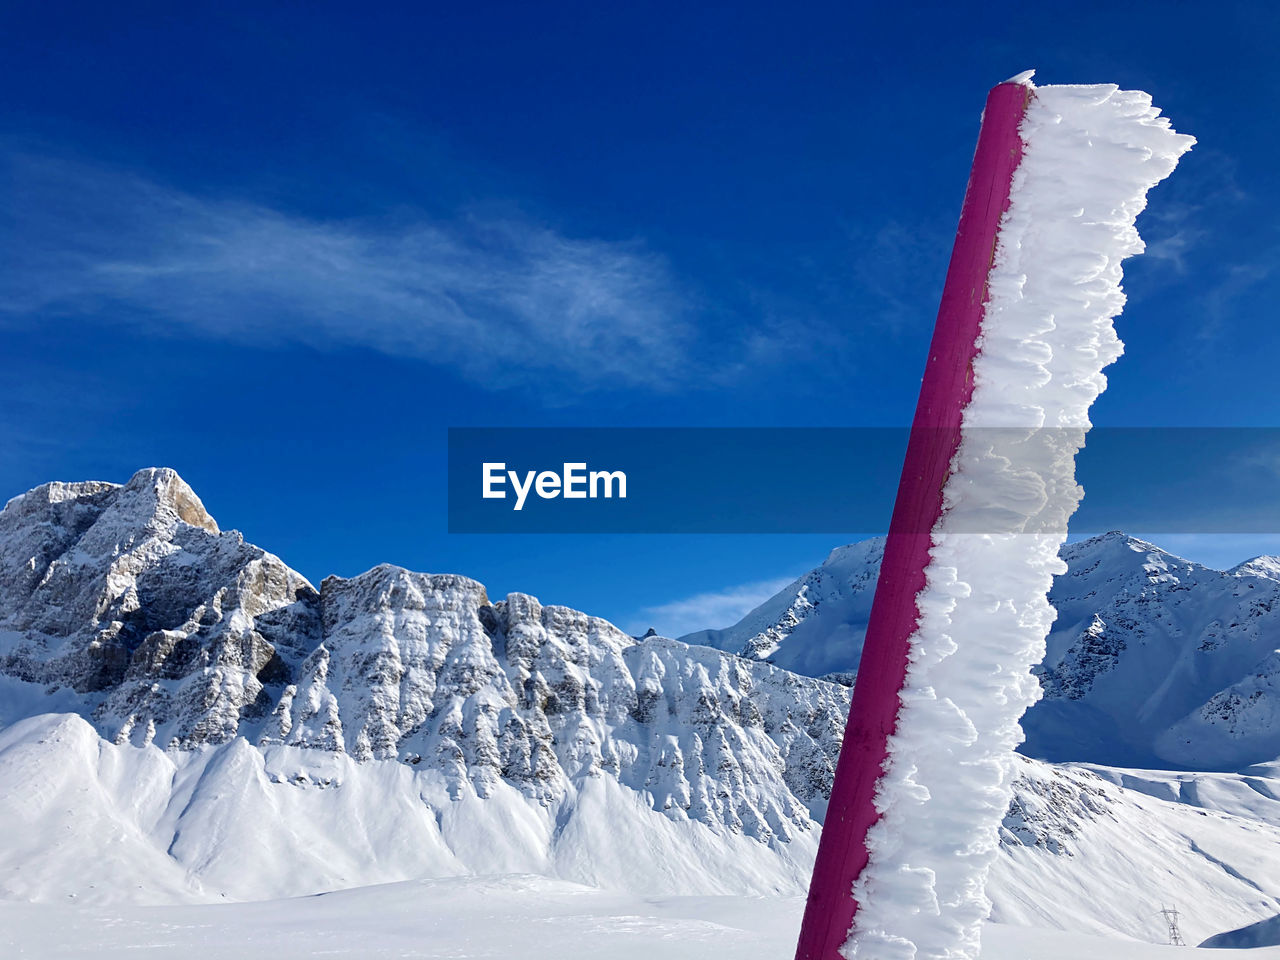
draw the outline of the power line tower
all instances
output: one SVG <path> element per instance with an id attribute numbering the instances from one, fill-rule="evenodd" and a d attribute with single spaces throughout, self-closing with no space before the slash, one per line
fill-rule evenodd
<path id="1" fill-rule="evenodd" d="M 1160 912 L 1166 921 L 1168 926 L 1168 941 L 1170 945 L 1175 945 L 1184 946 L 1185 942 L 1179 930 L 1178 921 L 1179 914 L 1176 908 L 1166 907 L 1162 905 Z"/>

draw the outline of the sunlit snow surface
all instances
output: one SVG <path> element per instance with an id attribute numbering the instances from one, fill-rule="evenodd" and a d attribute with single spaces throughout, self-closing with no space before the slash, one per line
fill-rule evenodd
<path id="1" fill-rule="evenodd" d="M 289 917 L 297 897 L 411 881 L 526 875 L 599 888 L 602 907 L 581 912 L 589 919 L 644 916 L 645 902 L 768 904 L 804 894 L 849 689 L 708 649 L 654 637 L 638 642 L 605 622 L 519 594 L 493 604 L 474 580 L 379 567 L 356 579 L 327 581 L 319 593 L 274 557 L 216 526 L 173 471 L 143 470 L 128 484 L 46 485 L 0 511 L 0 651 L 10 653 L 0 690 L 0 899 L 35 904 L 7 907 L 17 931 L 42 916 L 70 955 L 93 955 L 83 931 L 147 919 L 179 929 L 195 905 L 246 905 L 195 917 L 230 917 L 225 938 L 233 943 L 254 916 L 277 922 L 305 949 L 318 949 Z M 1248 926 L 1252 937 L 1280 912 L 1274 877 L 1280 857 L 1280 782 L 1271 751 L 1240 772 L 1165 773 L 1020 760 L 988 889 L 999 924 L 1163 943 L 1162 903 L 1177 908 L 1188 943 Z M 1072 582 L 1059 601 L 1067 620 L 1114 619 L 1104 597 L 1131 587 L 1148 615 L 1134 622 L 1132 653 L 1165 636 L 1153 627 L 1168 615 L 1189 626 L 1174 598 L 1208 597 L 1201 614 L 1254 644 L 1273 634 L 1265 617 L 1239 619 L 1215 603 L 1238 593 L 1250 610 L 1268 610 L 1280 585 L 1253 572 L 1212 588 L 1153 547 L 1108 536 L 1071 554 Z M 806 598 L 781 596 L 753 654 L 807 640 L 792 627 L 856 621 L 839 596 L 871 589 L 875 543 L 834 550 L 831 563 L 802 580 Z M 97 675 L 104 609 L 134 618 L 135 656 L 108 690 L 75 693 L 76 677 Z M 1053 686 L 1069 693 L 1115 681 L 1128 690 L 1160 657 L 1111 665 L 1096 644 L 1077 670 L 1055 670 Z M 444 721 L 488 704 L 528 720 L 527 736 L 494 738 Z M 391 898 L 388 924 L 357 951 L 394 950 L 400 923 Z M 273 649 L 292 664 L 252 696 L 255 672 Z M 182 950 L 160 927 L 134 941 L 154 956 Z M 426 697 L 434 704 L 426 720 L 383 735 Z M 531 892 L 530 929 L 557 911 Z M 516 755 L 523 744 L 548 761 L 531 769 Z M 397 685 L 380 666 L 389 654 L 403 665 Z M 519 695 L 529 674 L 543 678 L 532 699 Z M 1227 644 L 1204 655 L 1245 663 Z M 1219 642 L 1220 629 L 1181 638 Z M 687 926 L 657 934 L 684 943 Z M 322 930 L 336 951 L 347 934 Z M 1210 691 L 1230 680 L 1216 669 Z M 176 664 L 151 655 L 183 653 Z M 183 649 L 155 643 L 182 637 Z"/>
<path id="2" fill-rule="evenodd" d="M 1023 739 L 1018 720 L 1042 692 L 1031 668 L 1042 661 L 1054 611 L 1046 598 L 1054 576 L 1067 570 L 1058 553 L 1082 491 L 1074 480 L 1074 457 L 1089 425 L 1088 408 L 1107 383 L 1101 371 L 1122 353 L 1112 322 L 1124 306 L 1121 260 L 1144 250 L 1134 224 L 1150 188 L 1167 176 L 1194 140 L 1174 132 L 1146 94 L 1100 85 L 1038 88 L 1019 131 L 1025 145 L 997 242 L 987 308 L 974 367 L 975 392 L 964 414 L 965 436 L 954 459 L 919 606 L 921 614 L 888 767 L 875 800 L 882 817 L 868 833 L 869 865 L 854 885 L 859 909 L 844 953 L 853 960 L 955 960 L 977 957 L 981 923 L 990 910 L 983 883 L 999 847 L 998 825 L 1010 799 L 1014 748 Z"/>
<path id="3" fill-rule="evenodd" d="M 712 956 L 745 960 L 785 960 L 792 955 L 803 903 L 800 898 L 702 897 L 638 898 L 529 875 L 404 882 L 297 899 L 221 905 L 168 907 L 80 908 L 0 902 L 0 951 L 4 956 L 40 958 L 174 956 L 216 960 L 319 958 L 519 958 L 523 960 L 699 960 Z M 993 924 L 986 927 L 981 958 L 991 960 L 1172 960 L 1185 955 L 1173 947 Z M 1280 960 L 1280 946 L 1213 954 L 1243 960 Z"/>
<path id="4" fill-rule="evenodd" d="M 570 891 L 600 950 L 608 948 L 619 918 L 651 916 L 640 931 L 676 944 L 692 937 L 690 921 L 716 921 L 721 904 L 753 904 L 769 915 L 804 892 L 795 867 L 812 865 L 812 845 L 771 844 L 666 819 L 608 777 L 592 777 L 593 789 L 579 793 L 571 818 L 561 818 L 506 791 L 428 804 L 423 779 L 395 761 L 355 761 L 318 750 L 303 758 L 279 747 L 262 751 L 240 740 L 190 753 L 104 742 L 78 715 L 45 714 L 0 730 L 0 957 L 7 957 L 2 931 L 40 924 L 75 956 L 89 954 L 78 931 L 130 929 L 164 947 L 166 928 L 225 924 L 233 943 L 239 927 L 278 926 L 277 935 L 297 932 L 303 946 L 313 904 L 364 904 L 373 946 L 392 952 L 402 928 L 455 922 L 451 901 L 430 891 L 488 890 L 482 877 L 538 874 L 544 879 L 521 881 L 531 894 L 514 912 L 541 932 L 566 908 L 538 891 Z M 1020 759 L 1013 804 L 1000 822 L 1001 850 L 988 883 L 996 926 L 1031 927 L 1158 943 L 1166 936 L 1160 906 L 1179 909 L 1183 934 L 1191 944 L 1280 914 L 1274 870 L 1280 855 L 1280 770 L 1261 766 L 1243 774 L 1177 773 L 1047 764 Z M 523 948 L 526 934 L 496 918 L 475 934 Z M 798 926 L 764 942 L 789 944 L 774 956 L 790 956 Z M 389 892 L 418 889 L 417 913 Z M 482 906 L 498 918 L 507 907 L 497 894 Z M 273 774 L 282 763 L 303 776 L 280 779 Z M 687 916 L 644 904 L 682 904 Z M 464 941 L 442 955 L 471 956 Z M 346 894 L 286 899 L 345 888 Z"/>

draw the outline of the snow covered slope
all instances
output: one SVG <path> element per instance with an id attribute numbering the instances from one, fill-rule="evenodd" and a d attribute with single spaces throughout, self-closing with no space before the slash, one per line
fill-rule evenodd
<path id="1" fill-rule="evenodd" d="M 801 674 L 852 683 L 861 650 L 884 548 L 884 538 L 876 538 L 834 549 L 823 564 L 793 582 L 728 628 L 699 631 L 680 638 L 686 643 L 707 645 L 753 659 L 764 659 Z"/>
<path id="2" fill-rule="evenodd" d="M 637 642 L 603 620 L 517 594 L 493 603 L 474 580 L 384 567 L 314 588 L 277 558 L 218 528 L 193 492 L 171 470 L 142 471 L 127 484 L 49 484 L 8 504 L 0 528 L 0 899 L 92 905 L 141 928 L 153 921 L 125 905 L 269 899 L 424 878 L 526 873 L 642 895 L 799 896 L 807 883 L 848 703 L 849 688 L 789 671 L 749 658 L 654 636 Z M 1160 902 L 1182 909 L 1186 936 L 1200 939 L 1280 913 L 1273 867 L 1280 858 L 1280 788 L 1274 767 L 1220 775 L 1062 767 L 1027 760 L 1021 764 L 990 887 L 1001 921 L 1161 940 Z M 775 657 L 869 589 L 877 554 L 873 543 L 846 548 L 770 612 Z M 5 908 L 4 916 L 37 930 L 49 915 Z M 698 926 L 714 944 L 725 931 Z"/>
<path id="3" fill-rule="evenodd" d="M 253 746 L 243 739 L 187 751 L 109 744 L 77 715 L 46 713 L 0 731 L 0 898 L 51 904 L 74 902 L 98 907 L 279 898 L 416 878 L 528 873 L 643 895 L 802 895 L 811 868 L 816 829 L 770 840 L 656 812 L 650 796 L 603 775 L 582 780 L 564 801 L 542 804 L 503 780 L 484 797 L 465 787 L 452 796 L 445 776 L 392 760 L 363 761 L 328 750 Z M 1274 865 L 1280 861 L 1280 780 L 1060 767 L 1023 759 L 988 888 L 998 922 L 1159 941 L 1164 937 L 1161 904 L 1179 908 L 1187 937 L 1200 939 L 1280 913 Z"/>
<path id="4" fill-rule="evenodd" d="M 991 871 L 986 892 L 994 904 L 991 918 L 999 922 L 1104 934 L 1118 932 L 1153 942 L 1164 942 L 1167 929 L 1159 909 L 1167 905 L 1180 911 L 1183 937 L 1193 943 L 1233 926 L 1230 917 L 1239 909 L 1261 919 L 1276 913 L 1271 904 L 1280 905 L 1280 779 L 1209 773 L 1171 773 L 1048 764 L 1020 757 L 1013 801 L 1001 827 L 1001 853 Z"/>
<path id="5" fill-rule="evenodd" d="M 778 960 L 792 956 L 803 903 L 800 898 L 710 897 L 641 898 L 528 875 L 412 881 L 282 901 L 171 907 L 76 907 L 0 902 L 0 949 L 6 957 L 132 959 L 141 956 L 198 956 L 206 960 L 337 958 L 360 960 L 490 958 L 534 960 L 701 960 L 712 955 L 744 960 Z M 990 923 L 983 934 L 982 960 L 1179 960 L 1186 952 L 1175 947 Z M 1280 960 L 1280 946 L 1213 954 L 1226 960 Z"/>
<path id="6" fill-rule="evenodd" d="M 1026 754 L 1052 760 L 1078 760 L 1126 766 L 1172 766 L 1203 770 L 1231 770 L 1280 757 L 1280 560 L 1263 557 L 1221 572 L 1172 555 L 1152 544 L 1115 532 L 1065 546 L 1061 552 L 1069 571 L 1056 578 L 1049 598 L 1058 612 L 1039 671 L 1046 696 L 1025 715 Z M 880 539 L 835 549 L 823 565 L 800 578 L 728 629 L 696 633 L 683 638 L 810 675 L 849 681 L 856 669 L 882 549 Z"/>

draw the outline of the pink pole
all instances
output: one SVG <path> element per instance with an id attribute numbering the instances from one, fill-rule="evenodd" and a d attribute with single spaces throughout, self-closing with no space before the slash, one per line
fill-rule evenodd
<path id="1" fill-rule="evenodd" d="M 993 87 L 988 97 L 907 450 L 853 694 L 851 709 L 815 864 L 796 955 L 797 960 L 842 960 L 838 951 L 847 940 L 858 908 L 852 886 L 868 864 L 867 832 L 879 817 L 873 802 L 888 756 L 888 739 L 895 730 L 911 645 L 919 617 L 917 598 L 926 585 L 925 573 L 932 543 L 931 533 L 942 512 L 943 490 L 960 438 L 961 415 L 973 392 L 973 367 L 1001 217 L 1008 207 L 1012 177 L 1023 152 L 1018 130 L 1033 92 L 1030 86 L 1010 81 Z"/>

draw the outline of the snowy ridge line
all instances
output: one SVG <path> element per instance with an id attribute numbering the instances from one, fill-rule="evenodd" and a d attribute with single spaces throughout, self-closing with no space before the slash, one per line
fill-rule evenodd
<path id="1" fill-rule="evenodd" d="M 1149 189 L 1171 172 L 1194 138 L 1176 134 L 1145 94 L 1099 85 L 1036 88 L 1019 132 L 1025 146 L 998 239 L 965 427 L 1025 427 L 1027 432 L 966 433 L 954 460 L 918 606 L 920 616 L 889 759 L 875 799 L 880 818 L 867 834 L 870 860 L 853 888 L 859 908 L 843 954 L 851 960 L 955 960 L 978 957 L 980 924 L 990 908 L 983 886 L 998 846 L 998 826 L 1011 798 L 1013 750 L 1022 739 L 1019 717 L 1041 694 L 1030 668 L 1042 659 L 1054 612 L 1046 598 L 1053 576 L 1066 570 L 1058 555 L 1067 521 L 1083 494 L 1074 477 L 1074 460 L 1089 427 L 1088 408 L 1107 383 L 1101 371 L 1122 353 L 1111 321 L 1123 308 L 1121 260 L 1144 250 L 1134 224 Z M 1000 535 L 959 533 L 984 517 L 1001 517 Z"/>

